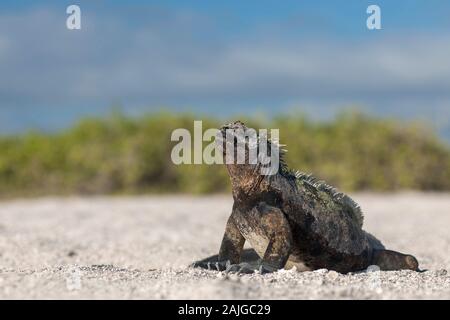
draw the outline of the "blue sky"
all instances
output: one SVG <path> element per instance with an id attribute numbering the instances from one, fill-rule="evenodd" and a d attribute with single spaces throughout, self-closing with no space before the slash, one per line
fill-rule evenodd
<path id="1" fill-rule="evenodd" d="M 0 2 L 0 133 L 36 128 L 47 130 L 63 128 L 82 116 L 106 113 L 114 105 L 132 114 L 167 108 L 177 111 L 188 111 L 229 116 L 235 114 L 269 114 L 302 111 L 314 117 L 326 118 L 343 108 L 356 105 L 378 115 L 425 119 L 450 137 L 450 1 L 421 1 L 335 1 L 200 1 L 23 1 Z M 78 3 L 82 12 L 82 30 L 70 31 L 65 28 L 66 6 Z M 381 6 L 382 30 L 370 31 L 366 28 L 366 8 L 370 3 Z"/>

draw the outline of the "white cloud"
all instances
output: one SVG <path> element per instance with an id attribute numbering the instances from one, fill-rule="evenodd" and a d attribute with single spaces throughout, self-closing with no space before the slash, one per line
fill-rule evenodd
<path id="1" fill-rule="evenodd" d="M 264 38 L 249 34 L 236 40 L 232 38 L 213 38 L 207 29 L 211 27 L 208 19 L 181 12 L 164 12 L 164 19 L 158 18 L 158 12 L 145 23 L 126 22 L 118 13 L 83 13 L 83 30 L 70 32 L 65 28 L 64 13 L 41 9 L 27 12 L 0 14 L 0 108 L 28 106 L 89 104 L 93 106 L 108 104 L 116 100 L 126 103 L 171 105 L 186 101 L 201 104 L 215 101 L 219 104 L 230 101 L 250 100 L 257 104 L 266 101 L 285 104 L 295 101 L 333 100 L 338 101 L 370 101 L 378 99 L 393 99 L 417 101 L 434 99 L 450 101 L 450 34 L 434 35 L 400 35 L 394 38 L 339 40 L 321 38 L 313 40 Z"/>

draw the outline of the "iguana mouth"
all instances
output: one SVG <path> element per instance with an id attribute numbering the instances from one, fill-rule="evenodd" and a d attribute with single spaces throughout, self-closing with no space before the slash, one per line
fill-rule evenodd
<path id="1" fill-rule="evenodd" d="M 227 155 L 226 151 L 231 150 L 235 153 L 239 142 L 243 143 L 243 145 L 248 146 L 247 142 L 245 140 L 244 136 L 241 137 L 240 134 L 245 135 L 246 130 L 249 130 L 242 121 L 236 121 L 231 123 L 224 125 L 219 129 L 218 143 L 218 147 L 221 149 L 224 156 Z M 227 149 L 227 146 L 229 146 L 232 148 Z M 235 154 L 233 159 L 236 159 Z M 234 140 L 230 141 L 230 139 L 231 138 Z"/>

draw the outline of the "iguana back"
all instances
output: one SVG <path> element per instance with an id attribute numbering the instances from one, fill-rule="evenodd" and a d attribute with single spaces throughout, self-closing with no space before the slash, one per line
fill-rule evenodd
<path id="1" fill-rule="evenodd" d="M 363 214 L 358 204 L 345 194 L 337 191 L 334 187 L 330 186 L 324 182 L 318 180 L 314 177 L 298 171 L 295 175 L 295 182 L 299 196 L 297 201 L 307 202 L 307 205 L 302 206 L 306 212 L 300 214 L 308 214 L 314 218 L 308 227 L 308 231 L 325 240 L 326 246 L 330 249 L 344 254 L 359 255 L 365 250 L 370 250 L 370 245 L 366 233 L 362 230 L 363 220 Z"/>

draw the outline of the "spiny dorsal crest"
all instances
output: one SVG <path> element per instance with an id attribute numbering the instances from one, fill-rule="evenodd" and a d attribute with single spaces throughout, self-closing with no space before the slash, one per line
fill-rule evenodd
<path id="1" fill-rule="evenodd" d="M 312 187 L 318 190 L 326 193 L 331 196 L 333 200 L 350 209 L 353 214 L 353 217 L 361 228 L 363 224 L 363 214 L 361 209 L 359 205 L 351 198 L 347 195 L 341 192 L 337 191 L 337 189 L 329 185 L 323 181 L 317 179 L 311 174 L 307 174 L 296 170 L 295 175 L 297 179 L 307 183 Z"/>

